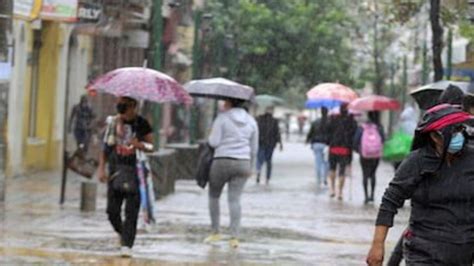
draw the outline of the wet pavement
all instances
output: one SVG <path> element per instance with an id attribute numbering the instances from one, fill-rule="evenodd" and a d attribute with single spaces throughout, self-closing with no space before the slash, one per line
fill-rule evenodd
<path id="1" fill-rule="evenodd" d="M 248 180 L 242 200 L 243 215 L 241 248 L 233 251 L 225 240 L 212 246 L 201 243 L 209 232 L 209 220 L 207 206 L 207 192 L 197 187 L 193 181 L 178 181 L 175 194 L 157 202 L 157 227 L 151 232 L 140 231 L 135 246 L 133 259 L 118 259 L 117 237 L 108 223 L 105 213 L 105 186 L 101 185 L 99 191 L 98 211 L 87 214 L 79 212 L 79 186 L 81 179 L 72 175 L 68 185 L 67 203 L 61 208 L 58 204 L 60 174 L 45 173 L 8 180 L 7 202 L 0 208 L 0 265 L 11 264 L 67 265 L 88 264 L 113 265 L 215 265 L 223 264 L 238 265 L 286 264 L 295 265 L 362 265 L 370 245 L 378 203 L 385 187 L 393 174 L 392 166 L 383 163 L 378 171 L 378 180 L 375 205 L 364 205 L 360 167 L 356 159 L 353 165 L 353 180 L 347 181 L 344 202 L 329 198 L 327 189 L 317 189 L 315 183 L 312 151 L 302 143 L 286 143 L 284 152 L 276 151 L 274 161 L 274 176 L 269 186 L 256 184 L 254 178 Z M 387 253 L 393 247 L 407 222 L 409 208 L 403 208 L 396 218 L 396 225 L 390 232 L 387 242 Z M 226 234 L 228 225 L 227 195 L 223 194 L 221 200 L 221 223 Z"/>

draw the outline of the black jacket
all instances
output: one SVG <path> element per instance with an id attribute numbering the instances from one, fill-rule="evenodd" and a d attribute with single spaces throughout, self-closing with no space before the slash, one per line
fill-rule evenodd
<path id="1" fill-rule="evenodd" d="M 279 126 L 279 121 L 270 114 L 265 114 L 258 117 L 257 121 L 259 132 L 259 147 L 264 147 L 273 148 L 278 144 L 276 143 L 281 143 L 281 136 Z"/>
<path id="2" fill-rule="evenodd" d="M 394 217 L 398 208 L 402 207 L 405 200 L 411 199 L 411 212 L 409 226 L 415 235 L 429 240 L 463 244 L 468 243 L 474 243 L 474 164 L 474 150 L 466 145 L 461 155 L 449 166 L 445 163 L 441 164 L 440 160 L 431 147 L 422 148 L 414 151 L 407 157 L 399 168 L 384 194 L 375 225 L 392 226 Z"/>
<path id="3" fill-rule="evenodd" d="M 346 115 L 344 116 L 340 115 L 329 118 L 328 129 L 328 134 L 329 138 L 328 143 L 330 147 L 343 147 L 351 149 L 353 148 L 353 141 L 355 133 L 357 129 L 357 123 L 351 115 Z"/>
<path id="4" fill-rule="evenodd" d="M 321 118 L 316 120 L 312 123 L 312 124 L 306 140 L 307 143 L 321 143 L 328 144 L 329 139 L 328 130 L 328 119 L 324 120 Z"/>

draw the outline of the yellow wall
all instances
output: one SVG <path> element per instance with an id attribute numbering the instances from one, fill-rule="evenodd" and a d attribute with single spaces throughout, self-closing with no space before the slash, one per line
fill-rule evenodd
<path id="1" fill-rule="evenodd" d="M 39 63 L 39 87 L 37 97 L 37 110 L 35 110 L 37 119 L 35 131 L 37 139 L 33 140 L 28 138 L 29 126 L 29 117 L 31 105 L 31 85 L 25 92 L 25 105 L 24 132 L 25 154 L 24 166 L 27 171 L 36 170 L 49 170 L 58 167 L 59 163 L 58 153 L 59 143 L 53 139 L 54 134 L 55 102 L 58 70 L 57 68 L 60 50 L 59 44 L 61 41 L 61 31 L 59 23 L 49 22 L 43 22 L 41 32 L 42 45 L 40 50 Z"/>

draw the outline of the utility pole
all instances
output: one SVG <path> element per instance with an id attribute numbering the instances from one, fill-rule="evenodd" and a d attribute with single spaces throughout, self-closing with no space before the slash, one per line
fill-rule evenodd
<path id="1" fill-rule="evenodd" d="M 405 104 L 406 100 L 408 85 L 408 73 L 407 69 L 408 69 L 407 62 L 407 58 L 406 54 L 403 58 L 403 62 L 402 79 L 402 86 L 403 90 L 402 95 L 402 103 Z"/>
<path id="2" fill-rule="evenodd" d="M 153 60 L 152 68 L 159 71 L 162 67 L 161 63 L 162 61 L 162 36 L 163 30 L 162 7 L 162 0 L 154 0 L 153 5 L 152 30 L 152 35 L 153 41 L 151 47 L 153 51 Z M 160 147 L 161 112 L 161 106 L 158 104 L 153 104 L 153 117 L 154 139 L 154 143 L 155 147 Z"/>
<path id="3" fill-rule="evenodd" d="M 448 42 L 447 61 L 447 69 L 446 78 L 447 80 L 451 80 L 453 66 L 452 61 L 453 42 L 453 33 L 451 28 L 449 28 L 448 35 Z"/>
<path id="4" fill-rule="evenodd" d="M 201 9 L 196 9 L 194 15 L 195 15 L 194 20 L 194 33 L 193 54 L 192 75 L 193 79 L 198 79 L 202 78 L 202 54 L 201 31 L 202 15 L 203 13 Z M 190 110 L 190 121 L 189 138 L 190 144 L 195 144 L 197 139 L 197 131 L 198 127 L 197 122 L 197 107 L 191 105 Z"/>
<path id="5" fill-rule="evenodd" d="M 10 46 L 8 37 L 11 32 L 12 8 L 13 0 L 2 0 L 0 3 L 0 50 L 1 58 L 5 57 L 4 59 L 8 62 L 10 62 Z M 7 97 L 2 100 L 2 104 L 0 107 L 1 112 L 0 115 L 0 132 L 2 137 L 0 139 L 0 202 L 5 201 L 6 181 L 5 171 L 6 167 L 6 142 L 5 135 L 8 108 L 8 97 Z M 10 88 L 10 80 L 8 79 L 5 83 L 0 85 L 6 92 L 1 94 L 8 95 Z"/>
<path id="6" fill-rule="evenodd" d="M 427 41 L 425 40 L 423 45 L 422 60 L 423 60 L 422 65 L 422 84 L 425 85 L 428 81 L 429 69 L 428 56 L 428 52 Z"/>

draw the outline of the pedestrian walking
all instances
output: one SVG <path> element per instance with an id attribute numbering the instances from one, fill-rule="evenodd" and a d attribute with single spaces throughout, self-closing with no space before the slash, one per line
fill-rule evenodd
<path id="1" fill-rule="evenodd" d="M 257 122 L 259 133 L 259 142 L 257 160 L 257 178 L 256 182 L 259 184 L 263 165 L 266 164 L 266 184 L 268 185 L 271 178 L 272 172 L 272 159 L 275 148 L 279 143 L 280 147 L 280 150 L 283 150 L 283 144 L 281 139 L 281 135 L 279 127 L 279 121 L 273 117 L 274 107 L 267 107 L 265 113 L 257 118 Z"/>
<path id="2" fill-rule="evenodd" d="M 461 89 L 456 86 L 450 85 L 446 89 L 440 96 L 438 100 L 438 104 L 450 104 L 457 108 L 461 108 L 462 105 L 467 112 L 469 112 L 471 106 L 470 101 L 472 96 L 464 95 L 464 93 Z M 400 238 L 390 256 L 387 265 L 390 266 L 399 266 L 403 258 L 403 243 L 404 235 L 402 234 Z M 413 121 L 417 117 L 413 114 L 405 113 L 405 109 L 402 115 L 403 120 L 402 123 L 402 129 L 406 132 L 410 132 L 410 134 L 415 134 L 416 126 L 412 126 Z M 469 126 L 465 123 L 466 132 L 469 136 Z M 396 171 L 401 164 L 401 161 L 395 167 Z"/>
<path id="3" fill-rule="evenodd" d="M 92 123 L 96 116 L 91 108 L 86 95 L 80 97 L 80 102 L 73 107 L 69 122 L 69 132 L 73 132 L 77 145 L 77 150 L 81 149 L 83 151 L 87 153 L 90 142 L 92 134 Z"/>
<path id="4" fill-rule="evenodd" d="M 309 132 L 307 136 L 306 143 L 311 145 L 315 158 L 315 167 L 316 183 L 319 188 L 327 184 L 328 162 L 325 155 L 327 151 L 327 146 L 329 138 L 328 131 L 328 109 L 322 106 L 321 111 L 321 118 L 316 119 L 312 124 Z"/>
<path id="5" fill-rule="evenodd" d="M 131 257 L 136 234 L 138 216 L 140 209 L 140 200 L 139 183 L 137 175 L 137 162 L 136 151 L 149 151 L 153 150 L 152 141 L 152 129 L 149 123 L 142 117 L 137 114 L 137 101 L 131 98 L 125 97 L 120 97 L 116 106 L 118 115 L 107 117 L 107 127 L 104 139 L 104 147 L 99 159 L 99 167 L 98 171 L 99 179 L 103 182 L 107 182 L 108 187 L 107 196 L 107 212 L 110 223 L 120 237 L 122 257 Z M 125 202 L 125 220 L 122 219 L 122 206 Z M 105 170 L 106 162 L 109 167 L 108 176 Z"/>
<path id="6" fill-rule="evenodd" d="M 393 226 L 393 220 L 398 208 L 403 206 L 404 200 L 411 199 L 411 206 L 410 223 L 403 236 L 403 256 L 407 265 L 473 265 L 474 243 L 472 204 L 474 200 L 474 188 L 471 181 L 471 173 L 474 169 L 472 162 L 474 158 L 474 150 L 466 144 L 466 136 L 464 124 L 472 120 L 470 115 L 449 104 L 442 104 L 434 107 L 427 111 L 416 130 L 412 153 L 407 157 L 399 168 L 384 195 L 378 213 L 373 241 L 367 260 L 368 265 L 382 265 L 384 253 L 384 244 L 389 228 Z"/>
<path id="7" fill-rule="evenodd" d="M 214 154 L 214 159 L 210 170 L 209 187 L 209 207 L 211 222 L 212 234 L 203 241 L 206 243 L 212 243 L 221 240 L 220 229 L 220 207 L 219 200 L 224 186 L 228 183 L 228 202 L 230 217 L 230 227 L 231 235 L 230 246 L 234 248 L 239 248 L 239 234 L 241 218 L 241 209 L 240 200 L 243 189 L 248 177 L 250 177 L 257 154 L 258 146 L 258 127 L 254 118 L 248 114 L 243 107 L 244 101 L 240 100 L 229 99 L 225 101 L 225 111 L 218 115 L 213 124 L 212 130 L 209 139 L 209 145 L 215 149 Z"/>
<path id="8" fill-rule="evenodd" d="M 298 134 L 301 136 L 303 136 L 304 132 L 304 127 L 306 123 L 307 119 L 307 118 L 304 114 L 300 114 L 300 116 L 299 114 L 297 118 L 298 130 Z"/>
<path id="9" fill-rule="evenodd" d="M 383 144 L 385 140 L 384 134 L 384 130 L 380 123 L 380 113 L 376 111 L 372 111 L 368 113 L 368 122 L 363 123 L 357 130 L 354 139 L 354 150 L 360 154 L 360 160 L 363 176 L 363 184 L 365 199 L 364 203 L 374 202 L 374 195 L 376 183 L 376 171 L 378 167 L 383 150 Z M 370 192 L 369 189 L 369 180 L 370 182 Z"/>
<path id="10" fill-rule="evenodd" d="M 347 104 L 343 104 L 340 108 L 340 114 L 331 117 L 328 124 L 329 146 L 329 162 L 330 170 L 329 174 L 330 188 L 330 197 L 335 197 L 337 191 L 337 198 L 342 201 L 343 197 L 343 191 L 347 167 L 351 164 L 352 160 L 353 139 L 357 128 L 357 124 L 353 117 L 348 113 Z M 336 173 L 338 176 L 339 183 L 336 192 Z"/>

